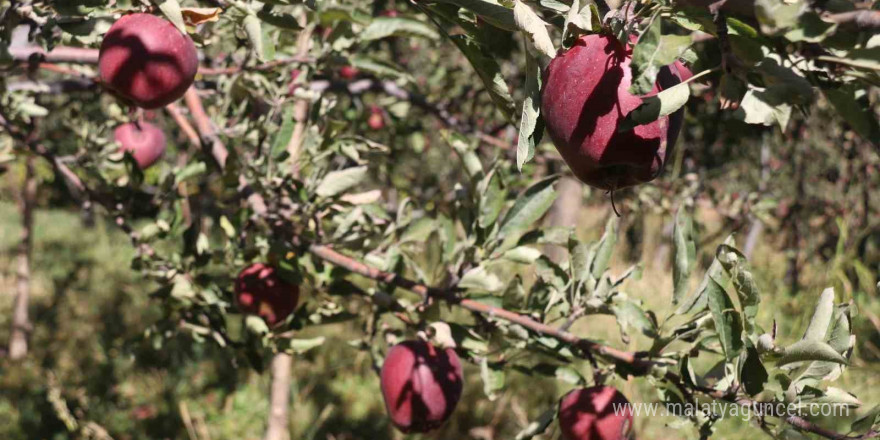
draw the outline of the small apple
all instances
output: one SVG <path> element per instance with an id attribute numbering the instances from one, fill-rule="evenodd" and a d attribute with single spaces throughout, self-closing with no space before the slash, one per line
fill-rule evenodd
<path id="1" fill-rule="evenodd" d="M 141 122 L 139 123 L 128 123 L 118 126 L 114 131 L 114 137 L 116 141 L 120 146 L 119 150 L 130 152 L 141 170 L 146 169 L 154 164 L 161 158 L 165 151 L 166 147 L 166 138 L 164 133 L 159 127 L 147 122 Z"/>
<path id="2" fill-rule="evenodd" d="M 104 36 L 99 53 L 99 68 L 101 80 L 108 88 L 142 108 L 153 109 L 161 107 L 179 99 L 192 84 L 198 69 L 198 56 L 195 46 L 189 36 L 183 34 L 171 23 L 154 15 L 142 13 L 137 13 L 123 16 L 115 22 Z"/>
<path id="3" fill-rule="evenodd" d="M 299 295 L 299 286 L 289 283 L 281 278 L 274 267 L 261 263 L 255 263 L 248 266 L 240 272 L 235 282 L 235 292 L 238 308 L 245 314 L 255 314 L 263 318 L 270 327 L 274 326 L 284 321 L 295 309 L 298 303 Z"/>
<path id="4" fill-rule="evenodd" d="M 671 153 L 683 120 L 683 109 L 650 123 L 639 125 L 628 131 L 619 132 L 618 128 L 630 112 L 642 104 L 642 97 L 630 94 L 629 89 L 631 82 L 630 60 L 632 55 L 631 47 L 622 45 L 616 38 L 597 34 L 581 36 L 571 48 L 555 57 L 546 68 L 541 107 L 547 130 L 556 147 L 576 177 L 588 185 L 607 190 L 614 190 L 651 181 L 661 172 Z M 686 66 L 663 66 L 650 96 L 681 82 Z"/>
<path id="5" fill-rule="evenodd" d="M 351 80 L 357 77 L 359 73 L 358 69 L 350 65 L 345 65 L 340 68 L 338 72 L 340 77 L 347 80 Z"/>
<path id="6" fill-rule="evenodd" d="M 367 123 L 370 129 L 376 131 L 383 129 L 385 126 L 385 121 L 382 112 L 381 107 L 373 106 L 370 111 L 371 114 L 368 118 Z"/>
<path id="7" fill-rule="evenodd" d="M 451 415 L 460 398 L 463 387 L 462 367 L 458 356 L 451 347 L 444 350 L 434 347 L 431 343 L 419 340 L 412 340 L 400 343 L 389 350 L 381 370 L 381 388 L 387 411 L 393 424 L 404 433 L 424 433 L 440 427 Z"/>
<path id="8" fill-rule="evenodd" d="M 558 412 L 560 429 L 564 440 L 622 440 L 631 438 L 633 421 L 632 409 L 626 397 L 615 388 L 607 386 L 596 386 L 588 388 L 577 389 L 568 393 L 561 399 Z"/>

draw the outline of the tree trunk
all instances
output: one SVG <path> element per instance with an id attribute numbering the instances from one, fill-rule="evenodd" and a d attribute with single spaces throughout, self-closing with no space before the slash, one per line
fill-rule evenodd
<path id="1" fill-rule="evenodd" d="M 19 246 L 17 252 L 17 291 L 13 310 L 12 329 L 9 344 L 9 357 L 14 360 L 22 359 L 27 355 L 28 345 L 28 334 L 30 330 L 30 325 L 28 313 L 28 308 L 30 289 L 30 264 L 33 236 L 33 212 L 36 196 L 37 184 L 33 168 L 33 156 L 28 156 L 26 160 L 26 173 L 23 185 L 19 207 L 22 225 L 22 229 Z"/>
<path id="2" fill-rule="evenodd" d="M 582 184 L 574 178 L 565 177 L 560 180 L 557 188 L 559 195 L 551 207 L 547 219 L 547 226 L 553 226 L 574 227 L 576 225 L 583 195 Z M 545 245 L 544 252 L 552 261 L 559 263 L 566 254 L 566 250 L 559 246 L 553 245 Z"/>
<path id="3" fill-rule="evenodd" d="M 277 353 L 272 360 L 271 370 L 270 410 L 268 418 L 267 429 L 264 440 L 290 440 L 288 428 L 289 414 L 290 386 L 291 378 L 292 356 L 285 353 Z"/>

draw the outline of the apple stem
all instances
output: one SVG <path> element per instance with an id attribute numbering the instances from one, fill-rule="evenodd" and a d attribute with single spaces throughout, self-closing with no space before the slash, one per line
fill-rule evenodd
<path id="1" fill-rule="evenodd" d="M 616 188 L 616 184 L 615 187 L 611 187 L 613 188 L 609 190 L 610 200 L 611 198 L 611 204 L 613 211 L 619 219 L 621 215 L 617 209 L 616 207 L 615 200 L 614 196 Z"/>

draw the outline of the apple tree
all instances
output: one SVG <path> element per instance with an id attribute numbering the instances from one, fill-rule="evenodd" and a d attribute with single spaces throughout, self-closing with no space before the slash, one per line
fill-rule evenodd
<path id="1" fill-rule="evenodd" d="M 864 169 L 865 196 L 878 188 L 877 86 L 880 81 L 880 10 L 874 2 L 780 0 L 417 0 L 413 1 L 179 0 L 12 0 L 0 7 L 0 125 L 0 165 L 46 168 L 67 206 L 116 225 L 126 233 L 137 253 L 130 267 L 155 285 L 151 300 L 161 304 L 164 316 L 143 331 L 158 350 L 168 339 L 182 336 L 226 350 L 251 369 L 270 370 L 274 381 L 266 439 L 286 438 L 290 371 L 295 355 L 323 348 L 325 338 L 299 338 L 302 328 L 355 321 L 363 331 L 351 337 L 350 349 L 368 353 L 379 376 L 390 422 L 403 432 L 429 432 L 454 416 L 463 387 L 480 387 L 494 400 L 509 375 L 550 376 L 569 383 L 575 389 L 518 434 L 515 438 L 622 438 L 633 430 L 633 414 L 609 414 L 609 404 L 629 402 L 621 392 L 604 384 L 613 378 L 634 378 L 656 387 L 658 403 L 688 405 L 714 400 L 753 409 L 827 404 L 861 406 L 854 393 L 832 385 L 845 373 L 855 346 L 854 303 L 833 288 L 809 296 L 816 307 L 802 336 L 777 335 L 776 323 L 759 320 L 762 297 L 773 292 L 757 280 L 732 235 L 717 248 L 696 288 L 698 233 L 692 215 L 704 186 L 695 173 L 681 172 L 695 156 L 675 144 L 726 135 L 733 126 L 764 136 L 799 137 L 809 115 L 821 114 L 842 128 L 855 169 Z M 673 285 L 669 313 L 650 310 L 626 288 L 641 269 L 611 270 L 612 253 L 629 218 L 654 207 L 671 225 Z M 601 202 L 614 206 L 599 240 L 585 241 L 566 226 L 544 221 L 569 175 L 609 197 Z M 772 408 L 760 414 L 757 428 L 776 438 L 872 438 L 880 435 L 880 406 L 839 434 L 806 417 Z M 621 341 L 600 341 L 572 331 L 573 324 L 597 314 L 615 317 Z M 681 418 L 704 438 L 712 437 L 718 416 L 698 411 Z M 841 281 L 875 290 L 876 276 L 855 266 L 841 269 Z M 27 286 L 21 287 L 17 316 L 24 329 L 27 319 Z M 463 381 L 462 364 L 480 370 L 483 384 Z M 651 342 L 636 352 L 621 347 L 636 336 Z M 752 216 L 767 211 L 761 200 L 748 201 Z M 695 367 L 697 358 L 714 360 L 712 372 Z M 867 225 L 873 210 L 866 202 L 862 212 Z"/>

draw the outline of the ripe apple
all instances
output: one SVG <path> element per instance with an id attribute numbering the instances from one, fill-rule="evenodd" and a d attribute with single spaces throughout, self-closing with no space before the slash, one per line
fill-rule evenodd
<path id="1" fill-rule="evenodd" d="M 596 386 L 588 388 L 577 389 L 568 393 L 561 399 L 559 409 L 559 423 L 563 440 L 622 440 L 630 438 L 632 430 L 633 419 L 632 410 L 626 397 L 615 388 L 607 386 Z"/>
<path id="2" fill-rule="evenodd" d="M 340 68 L 338 72 L 340 77 L 344 79 L 349 80 L 354 79 L 359 73 L 358 69 L 350 65 L 345 65 Z"/>
<path id="3" fill-rule="evenodd" d="M 440 427 L 451 415 L 461 395 L 463 386 L 462 367 L 458 356 L 452 348 L 442 350 L 425 341 L 413 340 L 403 342 L 390 349 L 381 370 L 381 388 L 387 411 L 393 424 L 404 433 L 424 433 Z"/>
<path id="4" fill-rule="evenodd" d="M 120 146 L 119 150 L 131 152 L 140 169 L 143 170 L 153 165 L 161 158 L 165 151 L 166 147 L 166 138 L 163 131 L 159 127 L 147 122 L 141 122 L 139 123 L 128 123 L 118 126 L 114 131 L 114 137 L 116 141 Z"/>
<path id="5" fill-rule="evenodd" d="M 263 318 L 270 327 L 283 322 L 295 309 L 298 303 L 299 295 L 299 286 L 289 283 L 281 278 L 274 267 L 261 263 L 254 263 L 242 270 L 237 277 L 235 284 L 235 291 L 236 299 L 239 309 L 245 314 L 255 314 Z"/>
<path id="6" fill-rule="evenodd" d="M 572 47 L 552 60 L 546 69 L 541 107 L 547 130 L 556 147 L 576 177 L 588 185 L 607 190 L 614 190 L 651 181 L 661 172 L 672 150 L 683 120 L 683 108 L 668 116 L 623 132 L 618 132 L 618 127 L 628 114 L 642 103 L 642 97 L 628 93 L 632 77 L 630 68 L 631 48 L 623 45 L 615 38 L 603 35 L 593 34 L 580 37 Z M 649 96 L 681 82 L 686 66 L 682 72 L 678 66 L 667 66 L 661 69 L 654 87 Z"/>
<path id="7" fill-rule="evenodd" d="M 192 40 L 167 21 L 151 14 L 136 13 L 123 16 L 113 24 L 104 36 L 99 53 L 99 69 L 102 82 L 109 88 L 142 108 L 154 109 L 178 100 L 192 84 L 198 69 L 198 55 Z"/>

